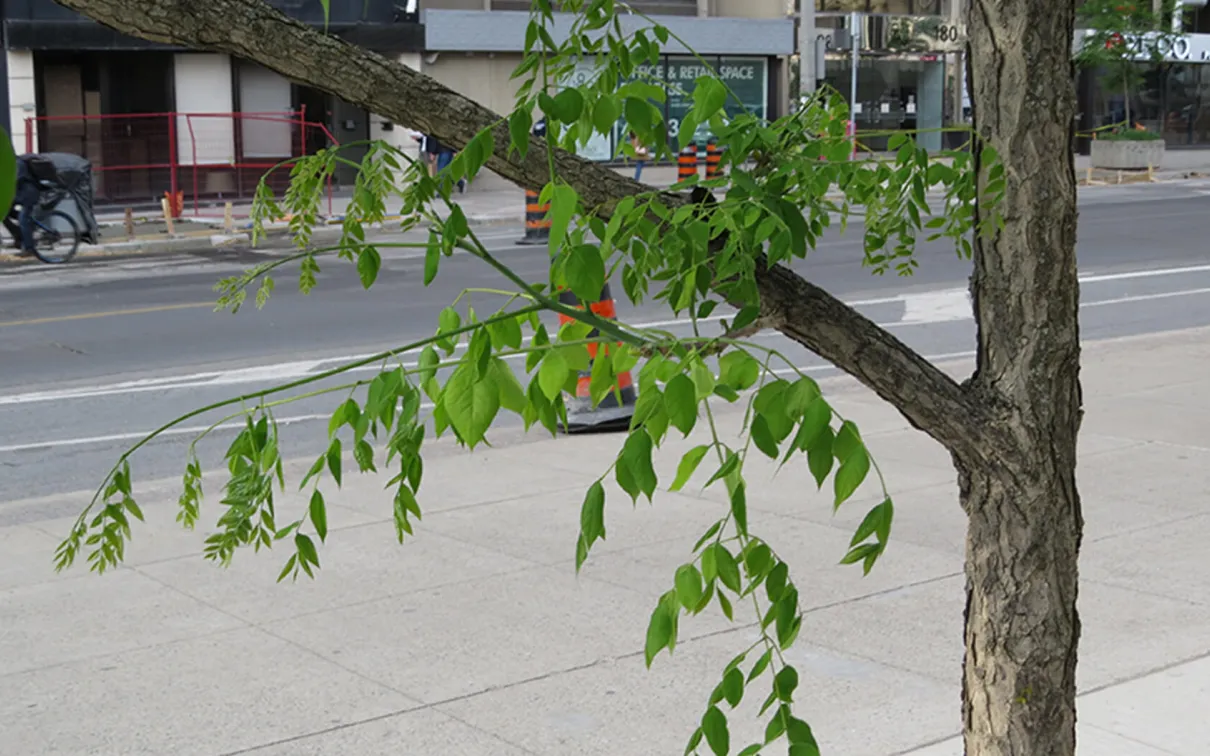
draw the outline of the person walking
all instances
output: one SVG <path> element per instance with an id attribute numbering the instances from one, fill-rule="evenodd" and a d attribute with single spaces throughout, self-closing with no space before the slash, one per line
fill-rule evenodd
<path id="1" fill-rule="evenodd" d="M 635 170 L 634 179 L 636 182 L 641 181 L 643 169 L 649 157 L 649 151 L 639 138 L 636 133 L 632 131 L 629 135 L 631 145 L 635 154 Z"/>

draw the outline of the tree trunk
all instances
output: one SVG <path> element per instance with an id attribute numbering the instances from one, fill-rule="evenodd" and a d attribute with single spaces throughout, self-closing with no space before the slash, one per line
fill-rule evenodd
<path id="1" fill-rule="evenodd" d="M 1001 204 L 1002 231 L 976 240 L 972 293 L 978 327 L 976 372 L 967 385 L 973 398 L 992 412 L 996 428 L 1012 439 L 977 460 L 956 453 L 962 503 L 968 515 L 966 645 L 964 668 L 964 733 L 967 756 L 1073 756 L 1075 741 L 1075 670 L 1079 625 L 1077 610 L 1077 561 L 1083 525 L 1075 483 L 1076 439 L 1080 423 L 1078 284 L 1075 255 L 1076 199 L 1072 144 L 1075 106 L 1071 53 L 1074 22 L 1074 0 L 972 0 L 969 28 L 971 81 L 975 128 L 984 141 L 996 149 L 1004 167 L 1004 198 Z"/>
<path id="2" fill-rule="evenodd" d="M 1077 558 L 1082 524 L 1074 478 L 1074 431 L 1069 429 L 1053 444 L 1068 451 L 1052 457 L 1044 444 L 1029 462 L 1030 477 L 1019 477 L 1002 470 L 981 469 L 960 471 L 960 495 L 969 519 L 966 562 L 967 586 L 963 713 L 967 756 L 1072 756 L 1075 746 L 1075 675 L 1079 621 L 1075 606 L 1077 595 Z"/>

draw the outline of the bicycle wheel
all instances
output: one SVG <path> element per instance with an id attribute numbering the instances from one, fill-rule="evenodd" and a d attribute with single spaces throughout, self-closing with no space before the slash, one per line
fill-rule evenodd
<path id="1" fill-rule="evenodd" d="M 81 240 L 81 233 L 75 220 L 64 211 L 54 210 L 38 217 L 34 232 L 34 252 L 43 263 L 58 264 L 67 262 L 76 254 Z"/>

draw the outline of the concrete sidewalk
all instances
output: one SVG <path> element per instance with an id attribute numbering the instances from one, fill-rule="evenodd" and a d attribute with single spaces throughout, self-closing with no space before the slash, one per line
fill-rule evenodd
<path id="1" fill-rule="evenodd" d="M 682 623 L 678 651 L 644 670 L 643 649 L 648 614 L 705 527 L 726 510 L 718 494 L 664 493 L 635 509 L 611 486 L 606 511 L 608 534 L 577 579 L 572 560 L 583 493 L 619 449 L 620 437 L 522 438 L 500 433 L 494 449 L 468 454 L 442 442 L 427 450 L 417 538 L 395 544 L 384 477 L 348 475 L 343 491 L 329 490 L 330 531 L 317 580 L 275 584 L 285 554 L 241 552 L 226 572 L 198 558 L 204 533 L 186 533 L 173 523 L 178 480 L 151 482 L 140 488 L 148 525 L 136 527 L 127 567 L 100 578 L 78 570 L 54 576 L 50 557 L 86 494 L 0 503 L 0 750 L 7 756 L 66 754 L 397 756 L 401 754 L 650 756 L 681 753 L 726 662 L 755 639 L 747 612 L 732 626 L 715 609 Z M 1210 589 L 1203 535 L 1210 526 L 1209 329 L 1089 344 L 1083 357 L 1086 406 L 1080 474 L 1087 529 L 1082 563 L 1081 756 L 1206 755 L 1210 744 Z M 750 470 L 750 526 L 791 563 L 807 619 L 790 657 L 802 676 L 797 711 L 812 724 L 826 755 L 958 754 L 964 526 L 948 455 L 851 380 L 835 378 L 823 385 L 839 412 L 858 422 L 895 494 L 897 515 L 890 549 L 870 576 L 836 564 L 876 493 L 869 483 L 835 517 L 803 464 Z M 762 682 L 732 714 L 732 743 L 740 747 L 764 731 L 754 712 L 768 690 Z M 669 442 L 656 463 L 664 486 L 692 440 Z M 216 519 L 220 480 L 211 480 L 202 523 Z M 740 413 L 728 410 L 719 417 L 724 430 L 739 427 Z M 279 506 L 279 523 L 301 505 L 292 495 Z"/>

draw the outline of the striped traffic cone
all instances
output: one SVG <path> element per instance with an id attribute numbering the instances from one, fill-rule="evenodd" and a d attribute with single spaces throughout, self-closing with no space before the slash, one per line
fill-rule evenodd
<path id="1" fill-rule="evenodd" d="M 723 176 L 721 164 L 722 158 L 722 148 L 719 147 L 717 139 L 712 137 L 707 144 L 705 179 L 710 180 L 720 178 Z"/>
<path id="2" fill-rule="evenodd" d="M 620 431 L 628 430 L 633 415 L 636 398 L 636 392 L 630 372 L 626 371 L 616 377 L 616 390 L 611 391 L 594 408 L 591 393 L 591 363 L 589 369 L 579 373 L 574 397 L 566 402 L 568 412 L 567 424 L 564 429 L 566 433 Z M 616 321 L 616 307 L 607 282 L 598 301 L 589 305 L 590 311 L 600 317 Z M 559 296 L 559 303 L 581 309 L 583 305 L 572 291 L 562 290 Z M 594 343 L 587 346 L 592 359 L 596 359 L 600 345 Z M 560 314 L 560 326 L 573 321 L 570 317 Z M 595 328 L 588 338 L 600 335 Z M 608 351 L 601 357 L 608 358 Z"/>
<path id="3" fill-rule="evenodd" d="M 524 237 L 515 243 L 522 245 L 543 245 L 548 243 L 550 234 L 551 222 L 546 216 L 550 208 L 550 204 L 539 204 L 540 193 L 526 189 L 526 227 Z"/>
<path id="4" fill-rule="evenodd" d="M 678 157 L 678 183 L 694 177 L 698 172 L 697 145 L 694 143 L 686 146 L 680 153 Z"/>

